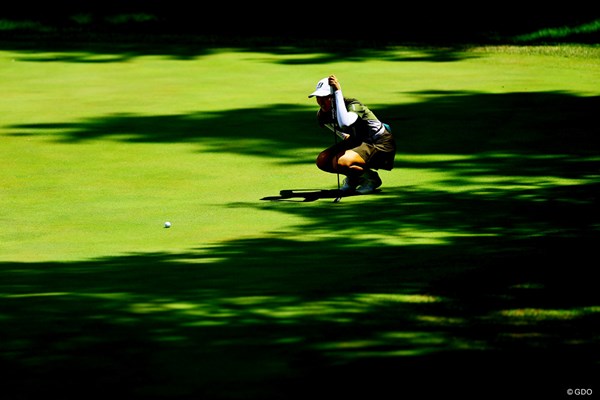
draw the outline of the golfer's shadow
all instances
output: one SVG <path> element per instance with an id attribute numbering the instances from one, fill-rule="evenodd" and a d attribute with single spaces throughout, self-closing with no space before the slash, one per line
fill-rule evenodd
<path id="1" fill-rule="evenodd" d="M 272 201 L 310 202 L 322 199 L 338 199 L 342 197 L 347 197 L 361 195 L 360 193 L 354 191 L 352 192 L 343 192 L 337 189 L 293 189 L 291 190 L 281 190 L 279 196 L 270 196 L 262 198 L 261 200 Z M 374 193 L 380 192 L 377 189 Z"/>

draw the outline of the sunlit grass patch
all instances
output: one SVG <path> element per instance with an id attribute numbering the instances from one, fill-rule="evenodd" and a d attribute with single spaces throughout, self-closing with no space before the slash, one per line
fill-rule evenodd
<path id="1" fill-rule="evenodd" d="M 415 357 L 451 349 L 474 350 L 483 350 L 487 347 L 485 343 L 474 340 L 468 341 L 457 338 L 442 332 L 432 331 L 415 331 L 408 330 L 399 332 L 384 332 L 366 340 L 342 340 L 335 342 L 328 342 L 315 345 L 315 347 L 332 357 L 337 358 L 349 359 L 372 358 Z"/>
<path id="2" fill-rule="evenodd" d="M 540 321 L 560 321 L 571 320 L 594 314 L 600 313 L 600 307 L 596 306 L 592 306 L 590 307 L 586 307 L 570 309 L 553 309 L 531 308 L 513 309 L 500 311 L 498 314 L 503 317 L 505 317 L 516 323 L 534 323 Z"/>
<path id="3" fill-rule="evenodd" d="M 383 293 L 373 293 L 369 294 L 358 294 L 354 296 L 357 301 L 372 304 L 399 303 L 433 303 L 442 301 L 443 299 L 435 296 L 419 294 Z"/>
<path id="4" fill-rule="evenodd" d="M 295 297 L 267 296 L 249 296 L 220 298 L 203 301 L 203 295 L 195 301 L 184 302 L 166 298 L 153 300 L 133 296 L 129 299 L 121 298 L 123 305 L 131 314 L 154 315 L 158 318 L 161 314 L 175 316 L 190 323 L 200 323 L 214 321 L 221 323 L 239 324 L 240 321 L 254 321 L 251 323 L 260 325 L 272 321 L 280 321 L 284 323 L 290 323 L 303 320 L 328 320 L 340 323 L 350 323 L 363 315 L 374 313 L 378 308 L 400 304 L 427 304 L 444 301 L 441 298 L 429 295 L 413 294 L 381 294 L 373 293 L 334 297 L 311 301 L 303 300 Z"/>
<path id="5" fill-rule="evenodd" d="M 43 297 L 47 297 L 66 296 L 71 295 L 71 293 L 65 292 L 41 292 L 39 293 L 28 293 L 12 294 L 8 294 L 0 295 L 1 297 L 18 299 L 19 298 L 28 298 Z"/>

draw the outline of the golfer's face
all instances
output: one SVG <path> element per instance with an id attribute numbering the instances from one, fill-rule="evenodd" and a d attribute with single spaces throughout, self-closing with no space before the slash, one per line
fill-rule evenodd
<path id="1" fill-rule="evenodd" d="M 322 97 L 316 96 L 317 102 L 323 112 L 329 112 L 331 109 L 331 97 L 327 96 Z"/>

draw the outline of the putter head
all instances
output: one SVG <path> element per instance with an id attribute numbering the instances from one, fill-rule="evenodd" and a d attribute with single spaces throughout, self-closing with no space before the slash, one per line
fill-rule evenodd
<path id="1" fill-rule="evenodd" d="M 339 203 L 341 201 L 341 197 L 336 197 L 338 198 L 335 198 L 333 202 L 335 203 Z"/>

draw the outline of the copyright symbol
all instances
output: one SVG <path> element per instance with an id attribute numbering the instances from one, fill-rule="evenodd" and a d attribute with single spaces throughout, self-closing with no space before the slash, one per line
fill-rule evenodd
<path id="1" fill-rule="evenodd" d="M 573 393 L 573 389 L 569 389 L 571 388 L 567 389 L 567 393 L 568 395 L 572 395 Z"/>

